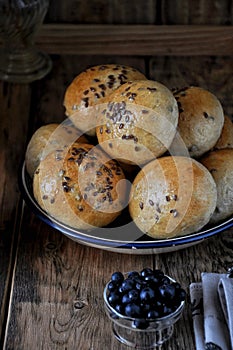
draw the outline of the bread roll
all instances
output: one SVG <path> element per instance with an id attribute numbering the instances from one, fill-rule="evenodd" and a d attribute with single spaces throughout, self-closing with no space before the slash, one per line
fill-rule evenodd
<path id="1" fill-rule="evenodd" d="M 41 160 L 46 157 L 47 154 L 53 150 L 70 146 L 77 138 L 81 142 L 88 142 L 87 138 L 83 135 L 81 135 L 81 132 L 73 126 L 71 125 L 69 121 L 65 121 L 61 124 L 55 123 L 44 125 L 38 128 L 32 136 L 29 142 L 26 150 L 25 159 L 25 163 L 27 171 L 31 177 L 32 177 Z"/>
<path id="2" fill-rule="evenodd" d="M 209 171 L 201 164 L 192 158 L 175 156 L 165 156 L 152 161 L 143 167 L 136 177 L 132 185 L 130 196 L 129 211 L 132 218 L 141 231 L 156 239 L 164 239 L 191 234 L 196 232 L 206 225 L 214 211 L 216 205 L 217 195 L 216 185 Z"/>
<path id="3" fill-rule="evenodd" d="M 96 130 L 98 141 L 102 148 L 113 158 L 126 163 L 133 163 L 139 165 L 144 164 L 154 158 L 162 155 L 169 147 L 175 135 L 178 121 L 178 108 L 177 103 L 171 91 L 161 83 L 150 80 L 139 80 L 141 81 L 128 82 L 122 85 L 104 100 L 103 105 L 99 105 L 98 114 L 98 125 Z"/>
<path id="4" fill-rule="evenodd" d="M 184 142 L 188 150 L 191 157 L 198 157 L 202 155 L 213 148 L 220 136 L 223 127 L 224 119 L 223 110 L 221 104 L 215 95 L 208 91 L 199 87 L 193 86 L 181 89 L 174 92 L 174 95 L 178 103 L 179 109 L 179 115 L 178 128 L 180 135 Z"/>
<path id="5" fill-rule="evenodd" d="M 224 149 L 212 151 L 207 154 L 200 160 L 203 165 L 209 170 L 213 177 L 215 181 L 217 188 L 217 203 L 215 211 L 210 220 L 210 223 L 217 223 L 227 218 L 233 214 L 233 149 Z"/>
<path id="6" fill-rule="evenodd" d="M 144 75 L 133 67 L 116 64 L 108 64 L 104 65 L 100 65 L 89 68 L 79 74 L 71 83 L 66 90 L 64 98 L 64 104 L 66 111 L 66 115 L 72 119 L 77 128 L 90 135 L 90 136 L 94 136 L 96 123 L 95 116 L 95 109 L 90 107 L 100 103 L 102 99 L 114 90 L 127 81 L 142 79 L 147 79 Z"/>
<path id="7" fill-rule="evenodd" d="M 224 118 L 224 123 L 222 131 L 220 137 L 214 147 L 214 149 L 220 149 L 229 148 L 233 148 L 233 125 L 232 121 L 229 117 L 225 115 Z"/>
<path id="8" fill-rule="evenodd" d="M 76 229 L 91 229 L 104 226 L 112 222 L 121 212 L 125 205 L 126 189 L 126 181 L 123 173 L 116 161 L 110 160 L 104 152 L 97 147 L 87 144 L 74 143 L 68 150 L 63 150 L 59 149 L 48 154 L 41 162 L 34 175 L 33 186 L 33 190 L 35 198 L 41 207 L 52 217 L 65 224 Z"/>

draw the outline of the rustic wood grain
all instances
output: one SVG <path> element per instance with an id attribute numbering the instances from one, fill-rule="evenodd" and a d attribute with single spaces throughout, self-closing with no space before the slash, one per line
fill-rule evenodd
<path id="1" fill-rule="evenodd" d="M 136 267 L 140 269 L 146 266 L 152 266 L 152 256 L 137 257 L 133 255 L 125 256 L 87 247 L 76 243 L 50 228 L 33 216 L 28 208 L 26 208 L 21 232 L 21 239 L 18 251 L 17 264 L 15 274 L 14 291 L 11 302 L 12 307 L 6 343 L 6 349 L 30 349 L 34 343 L 37 349 L 79 349 L 85 350 L 93 348 L 97 349 L 110 348 L 113 339 L 110 335 L 109 321 L 105 318 L 102 295 L 104 286 L 114 270 L 129 271 Z"/>
<path id="2" fill-rule="evenodd" d="M 38 46 L 42 49 L 52 54 L 101 55 L 138 55 L 143 56 L 152 55 L 169 55 L 185 56 L 208 55 L 233 55 L 233 26 L 179 25 L 112 25 L 104 25 L 62 24 L 44 24 L 36 40 Z"/>
<path id="3" fill-rule="evenodd" d="M 212 92 L 220 101 L 223 107 L 225 113 L 231 117 L 233 117 L 233 102 L 232 98 L 233 82 L 232 76 L 233 72 L 233 61 L 232 57 L 157 57 L 153 57 L 150 61 L 149 76 L 150 78 L 161 82 L 171 89 L 174 88 L 179 88 L 192 85 L 199 86 Z"/>
<path id="4" fill-rule="evenodd" d="M 20 197 L 17 184 L 17 179 L 18 171 L 26 141 L 22 136 L 27 134 L 27 130 L 25 122 L 28 117 L 28 113 L 30 106 L 30 90 L 28 86 L 24 86 L 16 85 L 0 82 L 0 172 L 0 260 L 0 340 L 5 317 L 5 313 L 8 307 L 9 287 L 10 289 L 15 252 L 15 245 L 17 241 L 17 237 L 15 231 L 17 224 L 17 214 L 21 210 L 19 206 L 20 202 Z M 20 100 L 23 104 L 19 103 Z"/>
<path id="5" fill-rule="evenodd" d="M 135 0 L 129 4 L 128 0 L 92 0 L 90 3 L 85 0 L 69 0 L 69 4 L 62 2 L 51 2 L 45 21 L 52 23 L 71 23 L 94 24 L 166 24 L 213 24 L 228 25 L 233 23 L 233 6 L 231 0 L 203 0 L 193 1 L 181 0 L 177 1 L 169 0 Z"/>
<path id="6" fill-rule="evenodd" d="M 60 1 L 59 3 L 51 1 L 46 20 L 51 23 L 57 22 L 62 23 L 102 24 L 134 24 L 138 23 L 143 24 L 155 23 L 156 13 L 157 1 L 153 0 L 135 0 L 130 2 L 127 0 L 94 0 L 90 1 L 82 0 L 69 0 L 69 6 L 67 6 L 67 2 Z"/>
<path id="7" fill-rule="evenodd" d="M 232 0 L 224 0 L 226 1 L 218 0 L 213 1 L 211 0 L 205 0 L 191 1 L 181 0 L 175 2 L 171 0 L 161 0 L 161 15 L 163 24 L 199 24 L 214 25 L 218 24 L 223 25 L 227 25 L 232 24 L 233 11 L 232 4 Z"/>
<path id="8" fill-rule="evenodd" d="M 51 122 L 61 122 L 65 117 L 62 103 L 65 90 L 75 76 L 88 66 L 106 63 L 119 63 L 132 65 L 146 73 L 148 77 L 162 82 L 170 88 L 193 84 L 204 87 L 216 94 L 228 115 L 233 116 L 232 92 L 233 16 L 233 4 L 231 0 L 204 1 L 142 0 L 131 1 L 123 0 L 71 0 L 51 2 L 44 26 L 36 39 L 38 47 L 50 53 L 53 61 L 53 70 L 45 78 L 30 85 L 9 84 L 0 82 L 0 209 L 0 347 L 4 350 L 106 350 L 131 350 L 113 339 L 109 321 L 104 313 L 102 293 L 105 284 L 114 270 L 126 271 L 151 266 L 162 269 L 181 283 L 187 291 L 190 283 L 200 281 L 202 271 L 224 273 L 233 263 L 233 230 L 228 230 L 192 247 L 172 253 L 140 256 L 114 253 L 82 245 L 71 240 L 39 220 L 27 206 L 22 206 L 17 181 L 19 163 L 23 159 L 26 144 L 33 132 L 41 125 Z M 174 337 L 159 350 L 195 350 L 191 310 L 188 296 L 185 311 L 175 328 Z"/>
<path id="9" fill-rule="evenodd" d="M 113 271 L 118 270 L 126 271 L 151 266 L 161 269 L 182 283 L 187 292 L 190 282 L 200 281 L 201 271 L 225 272 L 232 262 L 233 252 L 232 230 L 207 240 L 195 246 L 175 252 L 157 255 L 151 255 L 139 256 L 108 252 L 103 250 L 89 247 L 76 243 L 42 222 L 32 214 L 31 210 L 26 206 L 24 210 L 21 225 L 18 230 L 19 237 L 11 298 L 4 346 L 4 350 L 27 350 L 35 346 L 37 350 L 63 349 L 76 350 L 105 349 L 118 350 L 129 349 L 115 340 L 111 333 L 110 324 L 104 312 L 102 294 L 104 285 Z M 30 114 L 31 132 L 36 126 L 50 121 L 50 118 L 61 122 L 63 115 L 62 96 L 66 87 L 74 76 L 88 65 L 103 63 L 107 56 L 89 58 L 82 56 L 54 56 L 53 69 L 46 78 L 33 84 L 32 88 Z M 178 58 L 163 59 L 151 61 L 148 68 L 143 59 L 126 57 L 115 57 L 116 62 L 133 65 L 145 72 L 149 73 L 153 78 L 158 78 L 169 86 L 182 84 L 190 75 L 183 76 L 182 67 L 187 67 L 188 62 L 179 62 Z M 191 313 L 191 308 L 188 297 L 184 314 L 175 327 L 174 337 L 165 344 L 161 349 L 186 350 L 195 350 Z M 213 65 L 211 75 L 215 76 L 214 72 L 219 67 L 218 79 L 225 74 L 223 60 L 221 65 Z M 205 67 L 209 67 L 210 62 L 206 60 Z M 226 60 L 226 75 L 229 68 Z M 24 120 L 24 128 L 28 120 Z M 114 59 L 108 56 L 108 60 Z"/>
<path id="10" fill-rule="evenodd" d="M 141 256 L 119 254 L 84 246 L 74 242 L 46 225 L 33 216 L 28 208 L 25 208 L 23 223 L 21 227 L 21 239 L 18 251 L 13 293 L 11 301 L 11 312 L 8 325 L 5 349 L 30 349 L 33 343 L 36 349 L 51 349 L 88 350 L 93 348 L 97 350 L 107 349 L 118 350 L 129 349 L 116 341 L 111 334 L 109 321 L 104 313 L 102 293 L 104 286 L 112 272 L 116 270 L 127 271 L 134 269 L 141 269 L 146 266 L 160 268 L 182 283 L 187 292 L 190 282 L 199 281 L 201 271 L 212 272 L 224 272 L 232 265 L 233 249 L 232 230 L 187 249 L 175 252 L 152 256 L 151 255 Z M 188 301 L 182 318 L 176 326 L 173 338 L 160 349 L 195 350 L 192 326 L 191 313 L 191 307 Z"/>

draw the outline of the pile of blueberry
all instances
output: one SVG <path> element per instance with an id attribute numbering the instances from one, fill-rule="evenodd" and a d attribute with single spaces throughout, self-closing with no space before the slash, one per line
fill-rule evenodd
<path id="1" fill-rule="evenodd" d="M 122 315 L 134 318 L 134 327 L 144 329 L 148 327 L 150 321 L 159 318 L 166 316 L 172 313 L 180 306 L 181 302 L 185 300 L 186 293 L 178 282 L 174 282 L 161 271 L 158 269 L 153 270 L 149 268 L 145 268 L 139 272 L 137 271 L 131 271 L 125 276 L 119 271 L 113 273 L 110 281 L 107 286 L 108 292 L 107 299 L 112 308 Z"/>

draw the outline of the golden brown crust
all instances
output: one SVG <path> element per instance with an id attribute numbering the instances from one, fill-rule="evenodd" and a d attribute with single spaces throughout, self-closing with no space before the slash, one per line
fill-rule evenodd
<path id="1" fill-rule="evenodd" d="M 213 177 L 215 181 L 217 188 L 217 203 L 215 211 L 210 219 L 210 223 L 216 223 L 221 221 L 233 214 L 233 149 L 224 149 L 212 151 L 207 154 L 200 160 L 203 165 L 209 170 Z"/>
<path id="2" fill-rule="evenodd" d="M 97 227 L 103 227 L 110 223 L 120 214 L 123 207 L 125 206 L 126 192 L 125 188 L 126 184 L 124 175 L 117 162 L 109 159 L 100 149 L 89 144 L 83 144 L 75 143 L 67 150 L 59 150 L 49 153 L 46 158 L 42 160 L 34 176 L 33 187 L 34 195 L 38 203 L 46 212 L 59 221 L 76 229 L 91 229 Z"/>
<path id="3" fill-rule="evenodd" d="M 176 100 L 170 90 L 162 84 L 155 81 L 147 80 L 141 80 L 126 83 L 121 86 L 106 98 L 105 97 L 103 105 L 99 105 L 98 116 L 98 125 L 96 130 L 98 141 L 101 146 L 111 157 L 122 161 L 126 163 L 144 164 L 154 158 L 162 155 L 169 147 L 175 135 L 178 121 L 178 108 Z"/>
<path id="4" fill-rule="evenodd" d="M 79 142 L 88 142 L 87 138 L 77 129 L 68 122 L 64 121 L 64 122 L 60 124 L 54 123 L 44 125 L 37 129 L 31 138 L 29 142 L 26 150 L 25 159 L 25 163 L 27 171 L 31 177 L 32 177 L 41 160 L 45 158 L 47 154 L 56 149 L 59 148 L 69 147 L 77 138 Z"/>
<path id="5" fill-rule="evenodd" d="M 197 231 L 207 224 L 216 207 L 217 194 L 215 182 L 207 169 L 201 164 L 192 158 L 167 156 L 159 158 L 147 164 L 138 174 L 133 182 L 130 197 L 129 208 L 130 214 L 135 223 L 143 232 L 156 239 L 164 239 L 193 233 Z"/>
<path id="6" fill-rule="evenodd" d="M 66 90 L 64 98 L 64 104 L 66 111 L 66 115 L 70 117 L 78 128 L 84 132 L 92 136 L 95 135 L 95 114 L 91 107 L 101 102 L 101 100 L 114 90 L 127 81 L 141 79 L 146 79 L 146 76 L 134 68 L 129 66 L 114 64 L 107 64 L 105 65 L 100 65 L 89 68 L 79 74 L 71 83 Z"/>
<path id="7" fill-rule="evenodd" d="M 233 123 L 229 116 L 224 115 L 224 123 L 222 131 L 220 137 L 214 147 L 214 149 L 218 149 L 233 148 Z"/>
<path id="8" fill-rule="evenodd" d="M 199 157 L 214 147 L 221 133 L 224 121 L 224 116 L 221 104 L 217 97 L 210 92 L 200 87 L 191 86 L 191 87 L 184 88 L 174 92 L 174 95 L 177 100 L 179 108 L 179 113 L 178 130 L 189 152 L 191 157 Z"/>

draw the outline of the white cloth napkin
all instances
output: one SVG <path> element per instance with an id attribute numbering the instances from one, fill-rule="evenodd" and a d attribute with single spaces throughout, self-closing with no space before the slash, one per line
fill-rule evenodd
<path id="1" fill-rule="evenodd" d="M 233 279 L 231 278 L 221 278 L 218 287 L 218 291 L 222 308 L 228 327 L 230 335 L 230 339 L 232 350 L 233 348 Z"/>
<path id="2" fill-rule="evenodd" d="M 201 282 L 197 283 L 191 283 L 190 288 L 190 294 L 192 309 L 192 313 L 194 330 L 196 346 L 196 350 L 233 350 L 233 279 L 227 277 L 227 274 L 207 273 L 202 273 L 201 278 Z"/>

